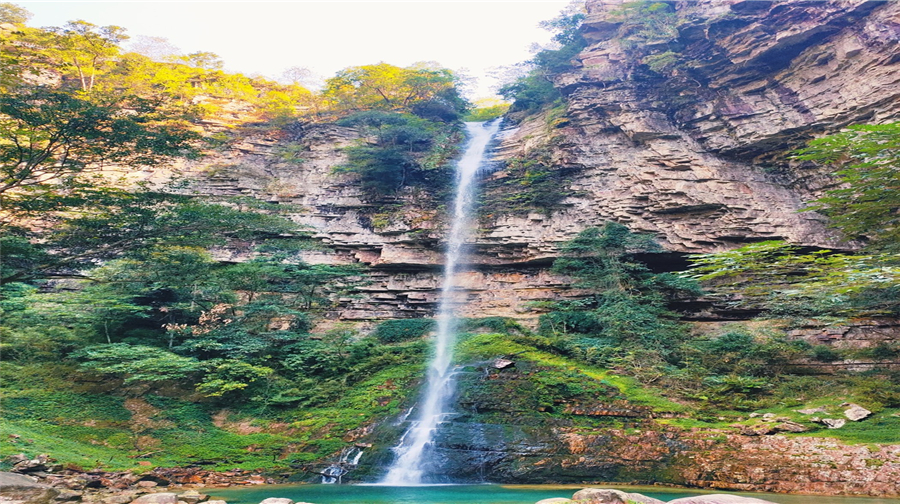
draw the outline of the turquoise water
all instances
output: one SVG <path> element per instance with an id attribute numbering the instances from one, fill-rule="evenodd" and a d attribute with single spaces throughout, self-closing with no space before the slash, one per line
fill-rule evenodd
<path id="1" fill-rule="evenodd" d="M 534 485 L 530 486 L 508 485 L 459 485 L 404 487 L 372 486 L 367 485 L 269 485 L 238 489 L 209 489 L 205 490 L 215 498 L 225 499 L 229 504 L 256 504 L 268 497 L 286 497 L 298 502 L 308 502 L 314 504 L 533 504 L 540 500 L 555 497 L 569 497 L 581 487 Z M 784 495 L 780 494 L 738 493 L 744 495 L 771 501 L 780 504 L 900 504 L 899 499 L 888 499 Z M 702 493 L 725 493 L 652 487 L 616 487 L 621 490 L 640 493 L 665 501 Z"/>

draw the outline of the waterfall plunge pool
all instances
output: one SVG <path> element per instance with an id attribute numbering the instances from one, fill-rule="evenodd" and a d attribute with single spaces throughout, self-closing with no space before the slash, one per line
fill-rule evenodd
<path id="1" fill-rule="evenodd" d="M 527 485 L 431 485 L 398 487 L 377 485 L 330 485 L 306 484 L 302 485 L 269 485 L 246 488 L 210 489 L 203 490 L 215 498 L 225 499 L 229 504 L 257 504 L 268 497 L 280 497 L 315 504 L 534 504 L 540 500 L 555 497 L 571 498 L 572 494 L 585 486 Z M 833 497 L 756 493 L 739 493 L 734 494 L 762 499 L 781 504 L 900 504 L 900 499 L 889 499 L 858 497 Z M 713 492 L 689 489 L 600 485 L 591 485 L 600 488 L 614 488 L 629 492 L 636 492 L 665 501 L 688 496 L 706 493 L 732 493 L 719 491 Z"/>

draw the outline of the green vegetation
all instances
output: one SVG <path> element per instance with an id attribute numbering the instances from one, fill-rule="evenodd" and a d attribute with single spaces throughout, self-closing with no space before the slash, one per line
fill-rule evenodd
<path id="1" fill-rule="evenodd" d="M 463 118 L 464 121 L 471 122 L 477 122 L 493 120 L 505 114 L 510 109 L 510 104 L 494 99 L 482 99 L 475 102 L 470 110 Z"/>
<path id="2" fill-rule="evenodd" d="M 450 179 L 449 164 L 456 152 L 456 147 L 461 134 L 456 121 L 449 123 L 431 120 L 406 113 L 371 110 L 353 114 L 339 121 L 340 125 L 357 127 L 368 139 L 355 146 L 346 148 L 348 162 L 335 171 L 357 174 L 362 189 L 370 199 L 379 200 L 395 195 L 404 188 L 417 187 L 436 193 L 444 189 Z"/>
<path id="3" fill-rule="evenodd" d="M 835 175 L 840 185 L 826 192 L 825 196 L 814 201 L 811 210 L 821 210 L 832 219 L 832 223 L 849 238 L 869 240 L 869 249 L 897 252 L 900 245 L 900 216 L 897 211 L 900 203 L 897 187 L 900 180 L 900 122 L 875 125 L 854 125 L 839 133 L 810 141 L 808 147 L 799 151 L 795 159 L 827 164 L 837 167 Z"/>
<path id="4" fill-rule="evenodd" d="M 345 447 L 345 433 L 397 412 L 421 372 L 425 345 L 419 338 L 433 322 L 418 319 L 368 336 L 347 325 L 312 331 L 317 320 L 363 280 L 357 267 L 304 264 L 299 254 L 317 244 L 280 213 L 296 210 L 244 198 L 214 198 L 188 195 L 182 180 L 173 179 L 169 185 L 139 183 L 141 170 L 177 159 L 195 160 L 227 144 L 245 129 L 265 129 L 285 137 L 298 122 L 335 121 L 358 129 L 365 140 L 348 150 L 348 166 L 373 199 L 392 198 L 409 187 L 439 198 L 460 136 L 459 119 L 469 106 L 457 93 L 457 78 L 448 70 L 424 64 L 402 69 L 385 64 L 349 68 L 328 81 L 323 93 L 313 93 L 296 84 L 285 85 L 222 71 L 223 62 L 210 51 L 181 55 L 162 40 L 135 46 L 141 53 L 122 50 L 128 37 L 120 26 L 100 27 L 79 19 L 59 28 L 27 28 L 27 11 L 11 4 L 1 4 L 2 22 L 20 23 L 15 30 L 0 30 L 3 63 L 0 78 L 0 183 L 3 260 L 0 270 L 2 326 L 4 433 L 17 441 L 4 445 L 0 455 L 45 453 L 82 468 L 135 469 L 138 455 L 155 465 L 205 464 L 214 467 L 273 468 L 322 459 Z M 231 265 L 214 260 L 212 250 L 224 247 L 249 252 L 247 261 Z M 303 145 L 292 143 L 277 153 L 286 162 L 303 163 Z M 199 125 L 211 119 L 222 132 L 211 134 Z"/>
<path id="5" fill-rule="evenodd" d="M 377 327 L 373 334 L 376 339 L 384 343 L 395 343 L 420 338 L 435 328 L 435 322 L 431 319 L 399 319 L 395 320 L 389 320 L 382 323 Z"/>
<path id="6" fill-rule="evenodd" d="M 537 112 L 562 101 L 562 96 L 553 83 L 553 76 L 571 67 L 571 60 L 587 45 L 579 30 L 585 16 L 583 4 L 574 3 L 554 19 L 542 23 L 541 27 L 554 33 L 552 39 L 553 45 L 536 53 L 532 59 L 520 65 L 520 75 L 512 82 L 500 88 L 499 94 L 513 103 L 508 112 L 529 114 Z"/>
<path id="7" fill-rule="evenodd" d="M 900 259 L 896 254 L 876 253 L 837 253 L 827 250 L 804 252 L 801 248 L 779 241 L 767 241 L 720 253 L 697 255 L 692 258 L 694 264 L 687 274 L 714 287 L 719 293 L 740 294 L 744 305 L 766 307 L 769 318 L 789 318 L 798 320 L 827 317 L 834 319 L 867 316 L 899 316 L 900 310 L 898 291 L 900 284 Z"/>
<path id="8" fill-rule="evenodd" d="M 569 195 L 560 188 L 572 171 L 553 166 L 548 149 L 537 149 L 529 153 L 529 157 L 516 157 L 506 160 L 503 172 L 507 176 L 494 181 L 488 181 L 483 191 L 478 210 L 483 219 L 505 214 L 519 214 L 533 212 L 540 212 L 548 214 L 559 208 L 563 199 Z"/>
<path id="9" fill-rule="evenodd" d="M 565 341 L 566 351 L 587 361 L 602 365 L 625 363 L 634 371 L 655 373 L 674 358 L 674 350 L 688 336 L 677 320 L 677 315 L 666 309 L 666 301 L 675 297 L 699 293 L 699 286 L 667 273 L 653 273 L 643 264 L 634 259 L 634 254 L 660 252 L 660 247 L 649 237 L 631 233 L 623 225 L 608 223 L 602 228 L 590 228 L 562 247 L 561 256 L 554 264 L 552 271 L 575 278 L 573 286 L 589 290 L 593 294 L 577 300 L 555 303 L 549 307 L 551 311 L 541 316 L 539 329 L 547 335 L 577 335 Z"/>

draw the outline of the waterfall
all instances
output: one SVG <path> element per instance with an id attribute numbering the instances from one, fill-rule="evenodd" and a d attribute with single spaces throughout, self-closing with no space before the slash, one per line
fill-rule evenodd
<path id="1" fill-rule="evenodd" d="M 395 449 L 396 458 L 382 483 L 386 485 L 405 486 L 422 484 L 427 454 L 435 431 L 448 414 L 448 403 L 454 392 L 453 374 L 450 368 L 457 324 L 453 311 L 452 295 L 456 286 L 454 277 L 459 263 L 465 252 L 464 246 L 470 226 L 469 217 L 475 192 L 474 183 L 479 169 L 485 162 L 488 144 L 499 128 L 499 119 L 485 123 L 465 123 L 469 137 L 464 153 L 457 163 L 456 193 L 450 233 L 448 237 L 443 281 L 437 319 L 437 332 L 434 354 L 428 368 L 424 395 L 417 406 L 418 412 L 414 420 Z"/>
<path id="2" fill-rule="evenodd" d="M 322 477 L 321 484 L 340 484 L 343 476 L 356 467 L 364 451 L 362 447 L 357 446 L 343 449 L 338 461 L 332 464 L 321 473 Z"/>

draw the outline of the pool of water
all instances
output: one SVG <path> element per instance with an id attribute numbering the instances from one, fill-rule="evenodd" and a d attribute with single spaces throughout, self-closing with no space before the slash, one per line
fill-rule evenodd
<path id="1" fill-rule="evenodd" d="M 373 485 L 311 485 L 272 485 L 238 488 L 204 490 L 215 498 L 225 499 L 229 504 L 256 504 L 268 497 L 283 497 L 299 502 L 308 502 L 314 504 L 533 504 L 540 500 L 555 497 L 571 497 L 581 486 L 517 485 L 436 485 L 409 487 L 396 487 Z M 736 493 L 771 501 L 780 504 L 900 504 L 900 499 L 887 499 L 852 497 L 831 497 L 752 493 Z M 653 487 L 604 486 L 604 488 L 616 488 L 624 491 L 641 493 L 664 501 L 704 493 L 726 493 Z"/>

